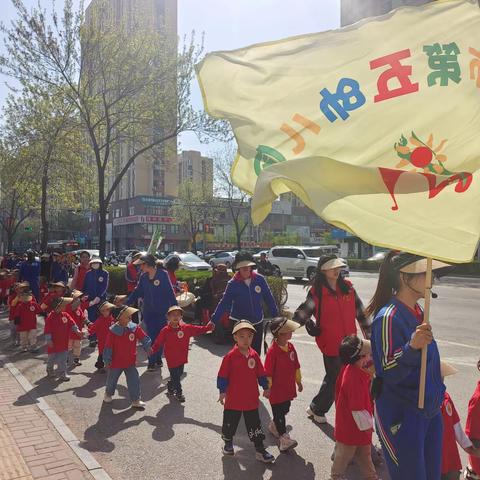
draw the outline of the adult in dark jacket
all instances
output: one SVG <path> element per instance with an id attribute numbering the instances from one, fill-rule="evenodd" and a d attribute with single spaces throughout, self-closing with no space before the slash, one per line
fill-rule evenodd
<path id="1" fill-rule="evenodd" d="M 103 261 L 99 258 L 93 258 L 89 263 L 90 269 L 85 275 L 83 293 L 88 296 L 89 307 L 88 308 L 88 318 L 90 322 L 95 322 L 99 316 L 98 305 L 106 299 L 109 280 L 109 273 L 103 269 Z M 90 346 L 92 347 L 96 345 L 96 338 L 93 334 L 90 338 Z"/>
<path id="2" fill-rule="evenodd" d="M 142 313 L 147 333 L 152 340 L 154 342 L 161 330 L 167 323 L 166 313 L 170 307 L 177 304 L 177 302 L 167 271 L 158 265 L 155 256 L 148 254 L 140 256 L 134 263 L 140 267 L 142 273 L 136 287 L 129 295 L 125 302 L 128 305 L 132 305 L 140 299 L 143 299 L 143 308 Z M 162 357 L 163 349 L 148 357 L 148 371 L 154 371 L 157 366 L 162 366 Z"/>
<path id="3" fill-rule="evenodd" d="M 63 262 L 62 255 L 57 252 L 53 252 L 53 261 L 51 267 L 51 282 L 62 282 L 68 285 L 68 271 L 66 267 Z"/>
<path id="4" fill-rule="evenodd" d="M 335 399 L 335 384 L 342 365 L 339 355 L 339 349 L 342 339 L 348 335 L 356 335 L 357 331 L 355 320 L 357 320 L 366 338 L 370 336 L 370 323 L 365 315 L 363 305 L 351 283 L 341 276 L 341 270 L 346 264 L 335 255 L 326 255 L 319 258 L 315 277 L 308 292 L 306 301 L 300 305 L 293 316 L 293 320 L 303 325 L 311 316 L 315 316 L 315 340 L 322 353 L 326 373 L 319 391 L 312 401 L 307 411 L 308 416 L 318 423 L 327 423 L 325 415 L 330 409 Z"/>
<path id="5" fill-rule="evenodd" d="M 32 250 L 27 250 L 27 259 L 20 264 L 20 268 L 19 279 L 22 282 L 28 282 L 30 285 L 30 289 L 38 303 L 40 300 L 40 284 L 39 280 L 40 274 L 40 262 L 37 261 L 35 257 L 35 252 Z"/>
<path id="6" fill-rule="evenodd" d="M 212 321 L 221 329 L 222 328 L 220 320 L 225 312 L 229 312 L 231 320 L 235 322 L 242 320 L 248 320 L 254 325 L 256 332 L 252 343 L 252 347 L 260 355 L 261 351 L 263 332 L 263 301 L 265 301 L 269 309 L 271 317 L 278 317 L 278 309 L 274 298 L 268 284 L 263 276 L 253 271 L 253 269 L 256 265 L 250 252 L 238 252 L 236 256 L 233 267 L 236 272 L 234 276 L 228 283 L 223 296 L 219 303 L 212 317 Z"/>

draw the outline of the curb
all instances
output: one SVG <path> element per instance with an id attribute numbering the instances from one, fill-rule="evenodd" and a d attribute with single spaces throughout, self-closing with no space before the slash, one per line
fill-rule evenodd
<path id="1" fill-rule="evenodd" d="M 43 413 L 75 454 L 83 464 L 91 475 L 97 480 L 112 480 L 106 471 L 100 465 L 89 451 L 80 446 L 80 442 L 74 434 L 55 411 L 50 407 L 43 397 L 35 398 L 29 394 L 33 387 L 23 374 L 11 363 L 5 361 L 4 367 L 8 369 L 27 394 Z"/>

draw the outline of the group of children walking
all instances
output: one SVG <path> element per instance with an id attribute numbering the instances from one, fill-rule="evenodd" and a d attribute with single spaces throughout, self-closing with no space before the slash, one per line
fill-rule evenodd
<path id="1" fill-rule="evenodd" d="M 182 307 L 172 305 L 167 312 L 167 325 L 163 328 L 153 344 L 142 328 L 130 320 L 139 310 L 129 306 L 121 306 L 105 301 L 97 305 L 99 315 L 95 322 L 89 322 L 87 312 L 89 304 L 82 292 L 75 290 L 67 298 L 66 285 L 56 282 L 38 303 L 32 294 L 26 281 L 9 286 L 8 304 L 13 342 L 18 342 L 22 351 L 37 352 L 37 314 L 46 314 L 44 331 L 48 354 L 46 366 L 47 376 L 69 381 L 68 365 L 81 365 L 80 359 L 82 338 L 85 334 L 96 335 L 98 343 L 98 356 L 95 366 L 101 373 L 108 369 L 104 402 L 111 403 L 120 375 L 125 374 L 132 407 L 143 410 L 146 404 L 141 400 L 139 375 L 136 367 L 138 343 L 149 356 L 163 349 L 170 375 L 166 393 L 181 402 L 185 401 L 181 383 L 181 379 L 188 356 L 190 338 L 214 330 L 214 323 L 198 326 L 182 323 Z M 264 443 L 265 437 L 259 414 L 259 385 L 263 390 L 263 396 L 269 400 L 273 418 L 267 429 L 277 439 L 280 452 L 286 452 L 296 447 L 298 443 L 288 434 L 286 418 L 294 399 L 303 389 L 299 358 L 291 340 L 293 332 L 301 325 L 285 317 L 277 317 L 268 324 L 274 339 L 266 352 L 264 363 L 251 345 L 256 329 L 249 321 L 241 320 L 233 328 L 234 347 L 223 358 L 217 377 L 218 401 L 224 406 L 222 427 L 223 451 L 224 455 L 234 455 L 234 437 L 240 420 L 243 416 L 249 438 L 254 446 L 257 459 L 268 464 L 274 461 L 274 456 L 266 450 Z M 331 476 L 334 480 L 343 479 L 349 464 L 355 459 L 364 479 L 378 479 L 371 457 L 372 436 L 374 428 L 374 405 L 370 393 L 371 382 L 374 372 L 369 341 L 355 336 L 346 336 L 342 341 L 339 352 L 343 365 L 336 384 L 335 446 Z M 465 475 L 468 480 L 480 479 L 479 447 L 480 443 L 480 381 L 470 402 L 465 434 L 462 429 L 458 414 L 450 397 L 446 392 L 442 410 L 444 422 L 442 480 L 459 479 L 461 466 L 457 443 L 470 455 Z M 448 376 L 455 372 L 452 367 L 442 363 L 442 376 Z"/>

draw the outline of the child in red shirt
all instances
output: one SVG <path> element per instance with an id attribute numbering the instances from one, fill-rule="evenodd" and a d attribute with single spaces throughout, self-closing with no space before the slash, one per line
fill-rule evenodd
<path id="1" fill-rule="evenodd" d="M 80 358 L 82 346 L 82 331 L 87 319 L 87 313 L 88 301 L 82 301 L 83 292 L 76 290 L 72 290 L 72 302 L 66 308 L 66 312 L 71 315 L 77 326 L 80 333 L 71 332 L 68 347 L 69 353 L 71 350 L 73 357 L 73 362 L 74 366 L 81 366 Z"/>
<path id="2" fill-rule="evenodd" d="M 40 297 L 40 305 L 43 303 L 45 299 L 49 292 L 48 287 L 48 283 L 45 277 L 40 275 L 39 279 Z"/>
<path id="3" fill-rule="evenodd" d="M 333 464 L 331 470 L 331 480 L 339 480 L 345 478 L 345 472 L 350 462 L 355 458 L 363 479 L 368 480 L 378 480 L 371 456 L 371 448 L 373 428 L 373 404 L 370 394 L 370 389 L 372 374 L 371 346 L 369 340 L 363 340 L 356 336 L 352 335 L 344 338 L 340 346 L 339 354 L 344 365 L 336 381 L 335 402 L 336 409 L 334 434 L 336 440 Z"/>
<path id="4" fill-rule="evenodd" d="M 52 310 L 48 315 L 45 321 L 44 333 L 47 344 L 47 350 L 48 356 L 46 368 L 48 377 L 53 377 L 58 376 L 60 381 L 69 381 L 71 377 L 67 374 L 68 346 L 71 332 L 80 333 L 80 332 L 75 322 L 69 313 L 65 311 L 68 304 L 72 304 L 73 298 L 60 297 L 53 299 L 50 305 Z M 57 363 L 57 373 L 54 372 L 54 367 Z"/>
<path id="5" fill-rule="evenodd" d="M 480 456 L 480 451 L 474 448 L 472 443 L 463 430 L 461 425 L 459 416 L 451 398 L 446 391 L 445 396 L 441 408 L 444 429 L 443 434 L 441 480 L 459 480 L 462 467 L 461 461 L 457 446 L 457 442 L 469 455 Z M 441 360 L 441 375 L 443 379 L 458 372 L 455 368 Z"/>
<path id="6" fill-rule="evenodd" d="M 246 320 L 241 320 L 233 328 L 233 337 L 236 343 L 234 347 L 223 359 L 217 378 L 217 386 L 220 392 L 219 401 L 224 407 L 222 434 L 224 445 L 222 450 L 225 455 L 234 455 L 233 441 L 242 413 L 244 418 L 249 439 L 253 442 L 256 450 L 256 458 L 265 463 L 272 463 L 275 459 L 264 447 L 264 436 L 258 411 L 259 401 L 258 383 L 264 390 L 263 396 L 268 398 L 270 393 L 268 382 L 263 365 L 257 352 L 251 348 L 253 337 L 256 331 L 254 326 Z"/>
<path id="7" fill-rule="evenodd" d="M 151 349 L 151 340 L 139 326 L 131 321 L 131 316 L 139 311 L 132 307 L 125 306 L 114 309 L 112 313 L 117 322 L 110 327 L 103 353 L 103 360 L 109 369 L 107 379 L 104 400 L 105 403 L 111 403 L 120 375 L 124 372 L 126 377 L 128 390 L 132 403 L 132 408 L 143 410 L 146 404 L 140 400 L 140 381 L 138 371 L 136 367 L 137 345 L 137 341 L 140 341 L 145 351 L 150 355 Z"/>
<path id="8" fill-rule="evenodd" d="M 37 342 L 37 316 L 42 310 L 31 293 L 28 291 L 21 293 L 18 297 L 19 300 L 14 309 L 14 322 L 16 325 L 16 331 L 18 332 L 20 339 L 20 346 L 23 352 L 27 352 L 29 350 L 33 353 L 38 351 L 36 346 Z"/>
<path id="9" fill-rule="evenodd" d="M 105 373 L 105 366 L 103 358 L 103 353 L 110 327 L 115 323 L 115 320 L 111 313 L 112 309 L 116 307 L 114 304 L 104 301 L 97 306 L 100 314 L 95 322 L 89 323 L 88 328 L 89 335 L 96 335 L 98 350 L 98 357 L 95 366 L 100 373 Z"/>
<path id="10" fill-rule="evenodd" d="M 478 382 L 475 390 L 468 404 L 468 412 L 465 429 L 466 434 L 476 449 L 480 447 L 480 382 Z M 465 471 L 464 476 L 466 480 L 476 480 L 480 479 L 480 459 L 470 453 L 468 460 L 468 464 Z M 480 359 L 477 364 L 477 369 L 480 370 Z"/>
<path id="11" fill-rule="evenodd" d="M 64 296 L 66 292 L 66 285 L 62 282 L 55 282 L 49 284 L 49 290 L 47 294 L 40 305 L 44 312 L 49 313 L 52 311 L 52 302 L 56 299 L 60 298 Z"/>
<path id="12" fill-rule="evenodd" d="M 168 324 L 160 332 L 152 347 L 152 352 L 156 353 L 160 348 L 164 347 L 164 355 L 166 359 L 170 374 L 170 380 L 167 384 L 167 394 L 175 396 L 178 401 L 184 402 L 185 398 L 182 392 L 181 377 L 184 371 L 184 366 L 188 361 L 188 353 L 190 338 L 205 333 L 214 329 L 214 324 L 211 322 L 204 326 L 196 326 L 183 323 L 182 318 L 183 309 L 180 306 L 176 305 L 169 308 L 167 312 L 167 318 Z"/>
<path id="13" fill-rule="evenodd" d="M 9 312 L 10 330 L 10 337 L 12 342 L 12 346 L 18 346 L 20 343 L 20 338 L 19 333 L 16 326 L 15 317 L 16 307 L 19 301 L 19 295 L 29 290 L 29 282 L 22 282 L 20 283 L 16 283 L 12 285 L 9 290 L 8 301 Z"/>
<path id="14" fill-rule="evenodd" d="M 8 296 L 9 290 L 9 280 L 7 276 L 8 272 L 5 270 L 0 270 L 0 311 L 4 311 L 7 307 Z"/>
<path id="15" fill-rule="evenodd" d="M 286 430 L 286 414 L 290 411 L 291 402 L 297 395 L 296 386 L 301 393 L 302 389 L 300 366 L 295 348 L 289 341 L 292 337 L 292 333 L 301 325 L 286 318 L 280 317 L 270 322 L 270 329 L 274 338 L 272 343 L 266 354 L 265 363 L 265 371 L 269 381 L 270 391 L 269 399 L 272 409 L 273 419 L 270 423 L 269 430 L 279 441 L 279 450 L 284 452 L 297 446 L 297 441 L 290 438 Z"/>

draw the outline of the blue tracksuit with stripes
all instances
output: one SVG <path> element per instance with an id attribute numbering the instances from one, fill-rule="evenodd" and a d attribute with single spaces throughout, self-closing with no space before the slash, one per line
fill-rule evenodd
<path id="1" fill-rule="evenodd" d="M 377 313 L 372 325 L 372 353 L 377 377 L 381 378 L 383 382 L 382 392 L 375 402 L 375 416 L 377 431 L 381 441 L 391 480 L 441 480 L 441 466 L 443 425 L 440 409 L 444 396 L 445 389 L 440 372 L 440 359 L 437 345 L 434 340 L 428 347 L 425 398 L 424 409 L 419 410 L 418 403 L 421 357 L 421 350 L 413 350 L 409 344 L 412 335 L 422 320 L 423 313 L 417 304 L 415 312 L 396 298 L 392 298 L 390 302 Z"/>

